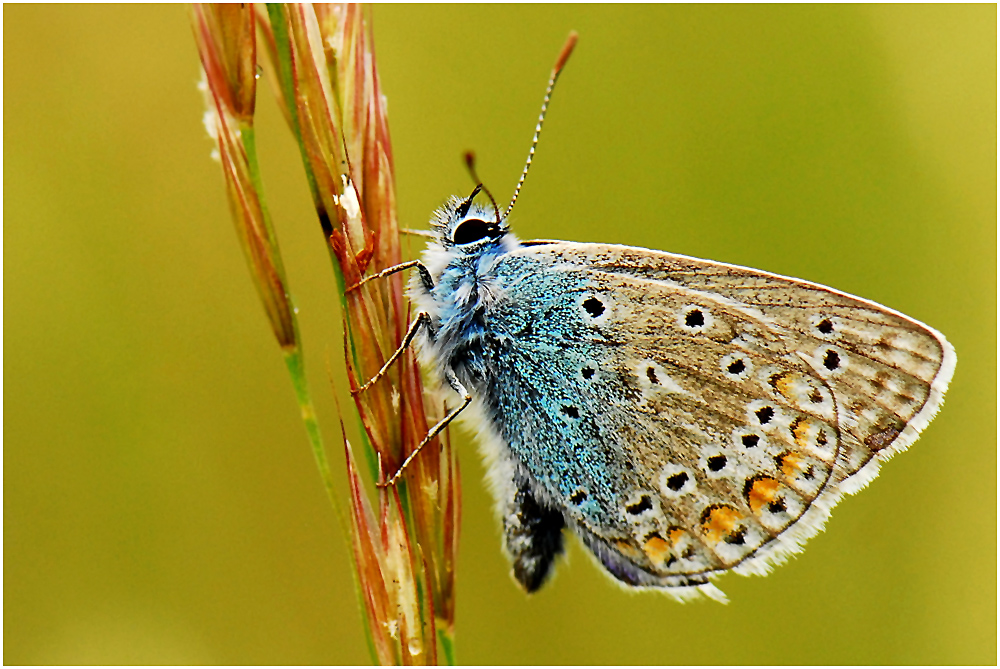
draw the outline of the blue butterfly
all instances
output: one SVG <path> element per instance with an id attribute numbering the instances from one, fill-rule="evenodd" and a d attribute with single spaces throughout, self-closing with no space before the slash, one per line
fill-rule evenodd
<path id="1" fill-rule="evenodd" d="M 815 284 L 746 268 L 633 247 L 556 241 L 521 242 L 508 228 L 508 217 L 527 174 L 553 86 L 573 44 L 572 37 L 551 76 L 526 167 L 506 212 L 475 203 L 481 184 L 467 198 L 453 198 L 434 215 L 432 240 L 422 258 L 384 271 L 368 280 L 410 267 L 417 269 L 410 291 L 419 315 L 383 371 L 415 340 L 426 368 L 454 391 L 458 403 L 429 433 L 424 444 L 461 413 L 478 422 L 515 579 L 530 593 L 543 585 L 563 547 L 563 529 L 575 533 L 609 574 L 627 586 L 663 588 L 681 598 L 700 595 L 724 598 L 709 579 L 726 571 L 765 573 L 818 531 L 843 494 L 858 491 L 876 475 L 881 463 L 913 442 L 939 409 L 957 360 L 953 348 L 939 332 L 886 307 Z M 419 446 L 388 483 L 394 483 Z"/>

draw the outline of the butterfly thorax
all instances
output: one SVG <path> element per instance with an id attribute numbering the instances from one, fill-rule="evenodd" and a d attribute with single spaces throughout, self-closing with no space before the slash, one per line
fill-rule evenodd
<path id="1" fill-rule="evenodd" d="M 416 280 L 412 285 L 411 293 L 418 305 L 431 318 L 430 336 L 425 339 L 423 349 L 430 353 L 439 367 L 453 369 L 464 382 L 478 388 L 484 378 L 489 378 L 489 361 L 495 352 L 497 341 L 489 326 L 489 314 L 504 297 L 504 291 L 497 277 L 496 268 L 501 258 L 519 248 L 521 242 L 502 225 L 496 225 L 491 218 L 492 214 L 475 205 L 462 209 L 463 201 L 454 199 L 436 213 L 432 226 L 438 230 L 438 238 L 427 246 L 423 259 L 433 280 L 433 289 Z M 481 233 L 481 238 L 464 243 L 463 233 L 466 237 Z M 480 224 L 486 222 L 494 228 L 484 233 Z M 470 227 L 477 228 L 471 232 L 462 232 Z"/>

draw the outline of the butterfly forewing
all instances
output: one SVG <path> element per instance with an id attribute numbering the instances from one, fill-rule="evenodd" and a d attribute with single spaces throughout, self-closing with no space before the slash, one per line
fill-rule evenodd
<path id="1" fill-rule="evenodd" d="M 944 338 L 930 328 L 876 304 L 809 283 L 727 265 L 629 247 L 557 242 L 529 245 L 501 260 L 496 271 L 502 291 L 489 316 L 493 329 L 508 336 L 489 401 L 504 418 L 501 436 L 539 484 L 549 503 L 562 509 L 589 547 L 616 577 L 637 585 L 688 585 L 726 568 L 761 569 L 818 530 L 841 493 L 876 474 L 877 462 L 908 445 L 935 412 L 954 364 L 954 355 Z"/>
<path id="2" fill-rule="evenodd" d="M 955 366 L 954 350 L 940 333 L 917 321 L 875 303 L 816 284 L 731 265 L 631 247 L 561 242 L 527 248 L 541 255 L 554 254 L 562 267 L 577 266 L 600 270 L 608 274 L 662 282 L 756 317 L 778 336 L 783 345 L 805 361 L 835 389 L 842 425 L 870 451 L 866 463 L 874 453 L 899 451 L 911 442 L 938 408 Z M 848 469 L 840 474 L 851 477 L 858 469 Z"/>

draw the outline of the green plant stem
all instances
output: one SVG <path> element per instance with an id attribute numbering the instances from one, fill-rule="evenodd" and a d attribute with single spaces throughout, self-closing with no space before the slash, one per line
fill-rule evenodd
<path id="1" fill-rule="evenodd" d="M 337 499 L 332 477 L 332 473 L 327 459 L 318 422 L 306 380 L 303 356 L 299 343 L 300 339 L 297 319 L 291 297 L 286 291 L 285 298 L 289 304 L 289 310 L 295 341 L 295 345 L 283 347 L 284 356 L 300 408 L 302 418 L 325 489 L 342 527 L 346 527 Z M 273 226 L 263 195 L 263 187 L 256 147 L 256 137 L 253 125 L 249 123 L 240 123 L 240 137 L 247 159 L 250 176 L 259 199 L 265 229 L 275 268 L 281 278 L 282 285 L 285 286 L 285 273 L 281 256 Z"/>
<path id="2" fill-rule="evenodd" d="M 445 663 L 449 666 L 455 666 L 456 664 L 454 644 L 454 639 L 452 634 L 448 631 L 439 626 L 437 629 L 438 633 L 438 638 L 444 655 Z"/>
<path id="3" fill-rule="evenodd" d="M 343 530 L 349 531 L 338 501 L 333 481 L 332 472 L 326 454 L 316 414 L 307 383 L 298 325 L 293 300 L 286 290 L 285 298 L 288 302 L 295 344 L 283 347 L 284 358 L 289 372 L 299 406 L 301 415 L 327 495 Z M 259 199 L 266 234 L 275 268 L 281 278 L 282 286 L 286 285 L 284 267 L 272 221 L 263 196 L 263 186 L 257 153 L 255 129 L 251 123 L 240 123 L 240 137 L 246 156 L 251 180 Z"/>
<path id="4" fill-rule="evenodd" d="M 272 221 L 265 201 L 262 181 L 257 153 L 255 128 L 251 123 L 241 122 L 239 125 L 240 137 L 247 159 L 247 163 L 250 176 L 254 189 L 257 193 L 268 243 L 271 247 L 272 257 L 277 273 L 281 277 L 282 285 L 285 285 L 285 272 Z M 292 310 L 292 319 L 295 320 L 294 311 Z M 286 299 L 290 301 L 286 291 Z"/>
<path id="5" fill-rule="evenodd" d="M 311 399 L 305 374 L 304 363 L 301 350 L 297 347 L 284 352 L 285 361 L 287 366 L 301 411 L 301 415 L 326 492 L 342 526 L 346 528 L 345 521 L 340 509 L 333 481 L 332 472 L 327 458 L 320 431 L 319 425 Z"/>

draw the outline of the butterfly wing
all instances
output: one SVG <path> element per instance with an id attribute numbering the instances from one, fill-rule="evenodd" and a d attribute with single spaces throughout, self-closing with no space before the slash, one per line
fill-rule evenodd
<path id="1" fill-rule="evenodd" d="M 943 336 L 925 325 L 879 305 L 822 286 L 744 268 L 630 247 L 556 242 L 530 244 L 503 258 L 495 269 L 502 292 L 489 312 L 489 327 L 503 344 L 486 402 L 495 427 L 545 506 L 563 511 L 566 520 L 613 575 L 630 585 L 685 586 L 706 583 L 708 576 L 727 570 L 762 572 L 818 531 L 841 494 L 859 489 L 877 474 L 879 464 L 912 442 L 937 411 L 954 368 L 955 353 Z"/>

